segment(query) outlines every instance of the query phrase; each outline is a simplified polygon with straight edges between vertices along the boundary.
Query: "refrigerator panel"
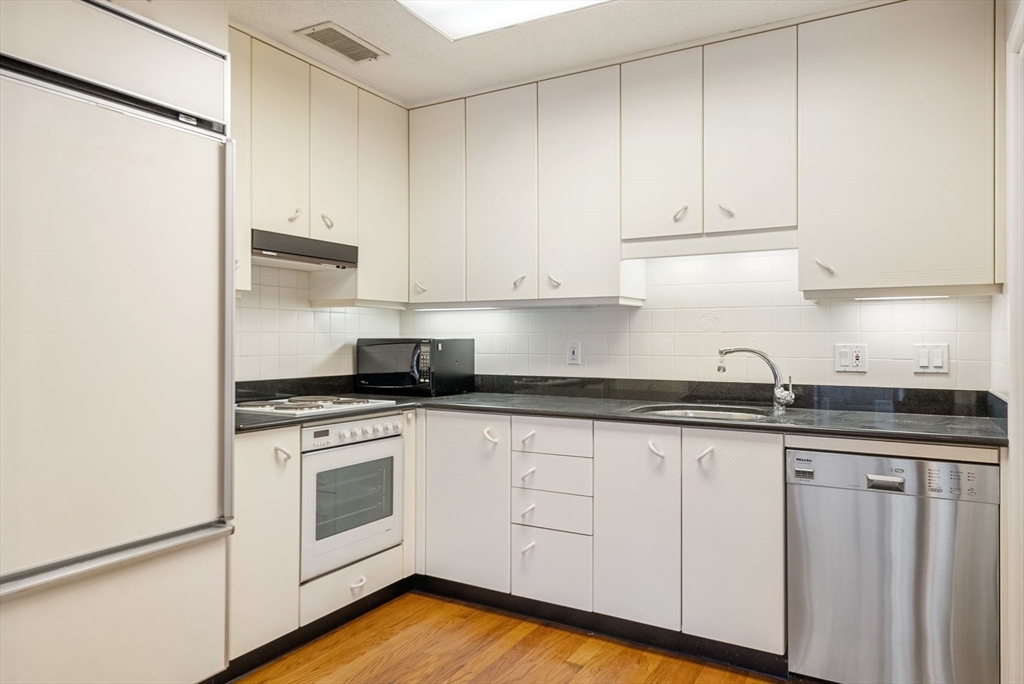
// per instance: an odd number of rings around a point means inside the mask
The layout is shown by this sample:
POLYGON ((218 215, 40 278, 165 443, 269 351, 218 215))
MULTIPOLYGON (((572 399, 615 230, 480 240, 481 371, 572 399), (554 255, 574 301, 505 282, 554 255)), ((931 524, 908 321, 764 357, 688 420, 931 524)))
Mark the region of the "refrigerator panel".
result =
POLYGON ((0 536, 3 540, 0 575, 203 524, 222 516, 221 461, 225 439, 225 346, 230 334, 225 325, 225 141, 7 77, 0 78, 0 376, 0 536))

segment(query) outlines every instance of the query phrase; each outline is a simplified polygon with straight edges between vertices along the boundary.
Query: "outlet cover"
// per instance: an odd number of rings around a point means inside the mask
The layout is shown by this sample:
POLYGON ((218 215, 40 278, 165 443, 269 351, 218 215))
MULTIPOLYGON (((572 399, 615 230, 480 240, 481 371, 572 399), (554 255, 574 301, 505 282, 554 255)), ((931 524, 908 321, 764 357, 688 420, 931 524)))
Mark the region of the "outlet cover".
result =
POLYGON ((835 344, 835 372, 846 372, 863 373, 867 372, 867 345, 863 344, 835 344))
POLYGON ((569 340, 567 343, 567 359, 566 361, 567 365, 581 365, 581 345, 579 340, 569 340))

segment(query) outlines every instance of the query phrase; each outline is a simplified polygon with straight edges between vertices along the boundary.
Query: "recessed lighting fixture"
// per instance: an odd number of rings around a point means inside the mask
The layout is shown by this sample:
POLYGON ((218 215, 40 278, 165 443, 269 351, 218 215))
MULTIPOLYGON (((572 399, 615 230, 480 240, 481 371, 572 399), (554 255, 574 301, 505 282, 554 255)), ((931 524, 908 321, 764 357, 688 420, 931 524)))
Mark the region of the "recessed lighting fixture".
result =
POLYGON ((565 13, 604 3, 610 0, 396 0, 427 24, 452 41, 565 13))
POLYGON ((855 301, 883 301, 906 300, 942 299, 948 299, 950 296, 936 295, 930 296, 908 296, 886 297, 871 297, 855 298, 855 301))

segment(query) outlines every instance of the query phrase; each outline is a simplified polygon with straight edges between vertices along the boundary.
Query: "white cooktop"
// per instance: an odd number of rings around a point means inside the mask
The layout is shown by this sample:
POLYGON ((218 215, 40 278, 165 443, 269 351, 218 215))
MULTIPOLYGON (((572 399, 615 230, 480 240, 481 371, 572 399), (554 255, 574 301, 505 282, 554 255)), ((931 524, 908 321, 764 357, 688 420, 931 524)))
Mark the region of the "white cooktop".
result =
POLYGON ((387 406, 396 404, 395 400, 371 399, 357 399, 333 396, 298 396, 285 399, 274 399, 262 401, 250 401, 238 403, 234 406, 237 412, 268 414, 288 416, 299 416, 341 413, 348 411, 370 408, 376 406, 387 406))

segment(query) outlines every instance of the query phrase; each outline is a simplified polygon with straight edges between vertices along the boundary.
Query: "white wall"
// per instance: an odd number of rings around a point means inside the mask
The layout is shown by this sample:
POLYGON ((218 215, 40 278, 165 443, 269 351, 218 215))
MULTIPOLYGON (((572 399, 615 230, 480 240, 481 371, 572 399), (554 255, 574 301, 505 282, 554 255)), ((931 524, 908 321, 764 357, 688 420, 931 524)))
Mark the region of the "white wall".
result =
POLYGON ((315 376, 354 374, 355 341, 359 337, 394 337, 399 333, 399 313, 394 310, 363 308, 312 309, 309 304, 307 272, 290 269, 253 266, 252 291, 240 291, 236 300, 235 319, 235 376, 238 381, 315 376))
POLYGON ((649 260, 649 297, 643 309, 548 309, 422 312, 407 311, 401 314, 402 336, 474 336, 477 344, 476 371, 481 374, 525 374, 694 380, 770 382, 771 375, 762 361, 735 356, 726 358, 727 373, 716 373, 718 347, 744 345, 765 349, 796 383, 977 389, 988 390, 991 384, 992 318, 990 297, 952 297, 947 299, 861 302, 846 300, 806 302, 796 288, 796 251, 649 260), (921 375, 913 373, 912 343, 949 343, 951 363, 949 375, 921 375), (867 343, 869 357, 867 374, 842 374, 833 372, 833 345, 837 343, 867 343), (583 343, 582 366, 565 365, 565 346, 570 338, 583 343))

